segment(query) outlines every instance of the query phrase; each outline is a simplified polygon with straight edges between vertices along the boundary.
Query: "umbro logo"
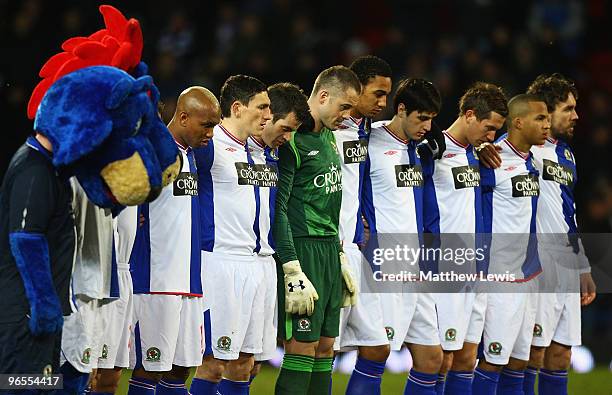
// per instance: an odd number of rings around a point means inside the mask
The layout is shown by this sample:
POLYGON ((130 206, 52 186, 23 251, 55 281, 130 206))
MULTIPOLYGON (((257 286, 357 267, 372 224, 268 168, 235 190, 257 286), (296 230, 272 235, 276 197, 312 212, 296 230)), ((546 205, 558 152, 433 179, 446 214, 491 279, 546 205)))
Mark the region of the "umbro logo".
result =
POLYGON ((386 155, 394 155, 399 152, 395 150, 390 150, 383 153, 386 155))
POLYGON ((236 149, 232 147, 229 147, 224 150, 231 152, 235 152, 237 151, 236 149))
POLYGON ((308 156, 315 156, 320 152, 317 150, 312 150, 314 151, 310 151, 307 155, 308 156))

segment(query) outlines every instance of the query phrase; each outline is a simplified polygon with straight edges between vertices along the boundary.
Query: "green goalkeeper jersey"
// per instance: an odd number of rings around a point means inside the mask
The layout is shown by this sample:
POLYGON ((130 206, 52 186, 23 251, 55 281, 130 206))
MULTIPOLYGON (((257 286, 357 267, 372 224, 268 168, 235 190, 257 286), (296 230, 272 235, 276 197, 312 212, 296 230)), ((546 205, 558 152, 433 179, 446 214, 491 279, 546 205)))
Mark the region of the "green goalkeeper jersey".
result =
POLYGON ((331 130, 324 128, 319 132, 299 132, 293 133, 291 140, 279 148, 279 179, 275 207, 274 234, 277 254, 281 262, 285 263, 297 259, 292 238, 301 237, 337 237, 342 194, 342 176, 339 156, 337 152, 335 138, 331 130))

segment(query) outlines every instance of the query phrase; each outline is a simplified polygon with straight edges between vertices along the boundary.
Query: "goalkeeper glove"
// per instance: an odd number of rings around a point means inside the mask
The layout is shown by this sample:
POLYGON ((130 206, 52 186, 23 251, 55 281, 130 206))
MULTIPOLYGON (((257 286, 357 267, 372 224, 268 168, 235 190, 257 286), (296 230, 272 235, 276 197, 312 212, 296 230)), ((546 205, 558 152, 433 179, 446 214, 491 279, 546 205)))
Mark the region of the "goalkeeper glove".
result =
POLYGON ((284 274, 285 296, 285 311, 288 313, 303 315, 303 314, 312 315, 314 311, 314 303, 319 297, 313 285, 307 277, 302 271, 299 261, 295 260, 286 263, 282 265, 284 274))
POLYGON ((344 252, 340 252, 339 255, 340 259, 341 269, 344 284, 343 291, 343 296, 342 307, 354 306, 357 302, 358 289, 354 275, 352 269, 349 264, 347 256, 344 252))
POLYGON ((422 142, 418 144, 417 149, 419 155, 423 158, 429 157, 435 160, 441 159, 446 147, 444 135, 438 128, 433 129, 426 133, 422 142))

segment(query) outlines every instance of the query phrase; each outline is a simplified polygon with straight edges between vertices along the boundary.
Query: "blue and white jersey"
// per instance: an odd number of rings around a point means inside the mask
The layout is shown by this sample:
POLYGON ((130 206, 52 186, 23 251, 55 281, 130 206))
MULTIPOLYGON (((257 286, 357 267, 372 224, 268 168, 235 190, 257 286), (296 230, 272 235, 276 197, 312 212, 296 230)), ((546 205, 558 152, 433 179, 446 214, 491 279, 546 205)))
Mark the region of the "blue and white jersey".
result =
MULTIPOLYGON (((471 145, 462 144, 449 134, 444 132, 446 148, 442 158, 438 160, 426 159, 422 161, 425 179, 423 203, 424 209, 424 233, 443 234, 433 237, 427 247, 443 249, 452 248, 475 249, 480 247, 480 235, 483 231, 482 204, 482 194, 480 184, 480 170, 479 161, 475 156, 471 145)), ((473 265, 480 262, 469 261, 469 266, 462 261, 458 263, 449 261, 441 262, 434 259, 428 267, 437 272, 442 268, 446 270, 461 270, 469 272, 486 269, 473 265)))
POLYGON ((481 190, 480 185, 480 172, 479 161, 474 155, 472 146, 462 144, 445 132, 446 149, 441 160, 429 160, 423 163, 423 167, 425 175, 424 202, 424 227, 426 233, 463 233, 468 234, 479 233, 483 232, 481 190))
POLYGON ((74 212, 77 238, 75 260, 72 275, 72 295, 83 295, 94 299, 115 298, 119 297, 119 289, 116 259, 113 236, 113 220, 110 210, 98 207, 91 202, 74 176, 70 180, 73 191, 73 197, 72 204, 74 212))
POLYGON ((516 281, 526 281, 534 277, 542 271, 537 251, 536 226, 536 218, 539 192, 539 173, 535 166, 532 153, 522 153, 505 138, 499 141, 502 166, 496 169, 489 169, 484 167, 480 168, 483 208, 484 233, 493 234, 492 241, 486 253, 489 265, 487 272, 497 274, 513 274, 516 281))
POLYGON ((278 180, 278 159, 277 150, 272 149, 259 142, 251 136, 248 141, 249 150, 252 156, 256 171, 260 174, 259 179, 259 192, 260 204, 259 229, 261 236, 260 240, 261 248, 258 254, 268 256, 274 254, 275 245, 273 239, 271 225, 274 220, 274 212, 275 202, 278 180))
POLYGON ((260 205, 260 187, 263 170, 256 166, 249 151, 247 142, 240 140, 220 124, 214 127, 214 136, 205 147, 194 150, 199 176, 199 198, 201 206, 201 247, 203 251, 216 252, 234 255, 253 256, 261 250, 261 237, 259 229, 260 205))
POLYGON ((538 203, 537 224, 538 233, 554 234, 555 242, 580 255, 581 259, 588 263, 579 239, 575 215, 574 188, 577 181, 577 175, 575 158, 571 149, 565 141, 548 138, 543 146, 533 146, 532 151, 536 166, 540 174, 540 195, 538 203), (562 239, 555 237, 563 234, 568 235, 562 239))
POLYGON ((368 147, 368 156, 365 166, 365 175, 362 194, 363 212, 372 233, 402 233, 421 234, 423 230, 423 192, 424 178, 420 160, 416 150, 416 142, 401 139, 385 126, 390 121, 381 121, 373 124, 368 147))
POLYGON ((144 217, 141 217, 141 221, 139 221, 139 210, 138 206, 128 206, 120 212, 120 213, 113 221, 115 251, 118 265, 124 267, 129 264, 135 240, 138 227, 144 225, 144 217))
POLYGON ((200 237, 200 209, 198 197, 198 175, 194 155, 192 150, 177 143, 183 160, 181 171, 173 183, 163 188, 159 197, 152 202, 138 206, 136 218, 136 234, 129 261, 133 284, 134 294, 155 293, 198 296, 202 296, 200 237))
POLYGON ((336 147, 341 159, 342 179, 342 198, 339 225, 339 238, 344 245, 349 243, 360 244, 364 242, 364 227, 361 218, 361 209, 360 205, 365 167, 368 152, 369 118, 356 119, 350 116, 334 133, 336 140, 336 147))

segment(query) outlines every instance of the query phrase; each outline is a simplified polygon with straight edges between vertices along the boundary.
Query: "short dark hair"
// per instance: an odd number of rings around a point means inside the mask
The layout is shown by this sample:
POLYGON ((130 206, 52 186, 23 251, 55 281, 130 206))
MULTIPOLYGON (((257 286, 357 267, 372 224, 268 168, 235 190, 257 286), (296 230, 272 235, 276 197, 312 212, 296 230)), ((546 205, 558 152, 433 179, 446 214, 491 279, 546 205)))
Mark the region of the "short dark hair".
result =
POLYGON ((236 100, 245 105, 247 105, 254 96, 267 90, 265 84, 256 78, 244 75, 232 75, 224 83, 221 89, 220 100, 220 106, 223 117, 231 117, 231 106, 236 100))
POLYGON ((543 74, 538 76, 528 87, 527 93, 540 95, 546 104, 549 112, 553 112, 557 104, 568 99, 570 92, 577 101, 578 97, 578 93, 573 81, 569 80, 559 73, 553 73, 555 74, 547 75, 543 74))
POLYGON ((523 93, 513 97, 508 101, 509 117, 522 116, 524 112, 528 109, 528 103, 533 102, 545 102, 541 96, 535 94, 523 93))
POLYGON ((441 106, 441 97, 437 88, 430 82, 426 80, 418 78, 409 78, 400 81, 393 100, 394 112, 397 113, 399 104, 403 103, 406 109, 406 116, 415 111, 420 112, 439 113, 441 106))
POLYGON ((459 104, 459 116, 464 115, 469 110, 474 111, 477 119, 481 120, 490 118, 492 111, 504 117, 508 116, 508 107, 506 95, 501 88, 493 84, 484 82, 476 82, 468 89, 460 99, 459 104))
POLYGON ((390 65, 384 60, 378 57, 370 55, 366 55, 355 59, 349 67, 357 76, 363 86, 367 85, 370 79, 379 76, 392 78, 392 71, 390 65))
POLYGON ((323 89, 343 91, 352 87, 358 94, 361 92, 361 84, 358 78, 353 71, 345 66, 339 65, 327 68, 318 75, 314 85, 312 93, 315 94, 323 89))
POLYGON ((294 111, 297 121, 301 124, 310 118, 310 112, 306 97, 303 91, 296 85, 285 82, 272 84, 268 89, 268 95, 270 99, 273 118, 273 123, 285 117, 292 112, 294 111))

